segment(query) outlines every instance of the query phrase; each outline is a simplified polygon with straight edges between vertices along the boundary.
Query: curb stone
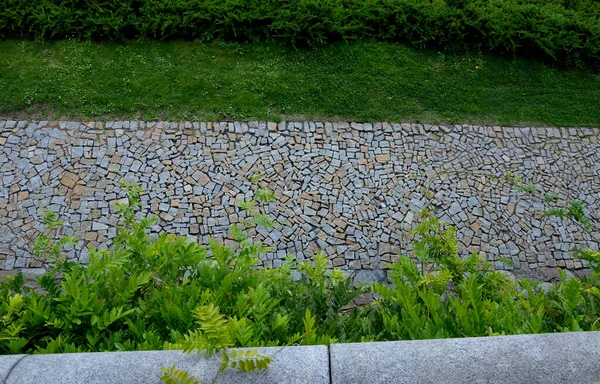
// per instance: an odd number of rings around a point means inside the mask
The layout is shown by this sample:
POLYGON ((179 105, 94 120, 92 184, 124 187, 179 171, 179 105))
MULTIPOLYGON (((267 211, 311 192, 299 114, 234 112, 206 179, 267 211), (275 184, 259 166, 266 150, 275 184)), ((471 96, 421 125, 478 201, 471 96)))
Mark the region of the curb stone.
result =
POLYGON ((330 347, 332 384, 351 383, 391 383, 404 384, 427 383, 445 384, 458 383, 495 383, 500 384, 523 383, 533 384, 584 383, 590 384, 600 382, 600 332, 567 333, 428 340, 346 344, 335 344, 330 347))
POLYGON ((4 384, 12 370, 15 368, 18 363, 29 355, 19 354, 21 355, 12 355, 0 356, 0 384, 4 384))
MULTIPOLYGON (((261 353, 273 356, 273 362, 266 371, 251 374, 228 370, 219 376, 219 382, 236 384, 249 383, 312 383, 316 384, 359 383, 397 383, 401 384, 438 383, 544 384, 573 383, 600 383, 600 332, 571 332, 567 333, 428 340, 338 344, 327 346, 300 346, 281 348, 257 348, 261 353)), ((16 355, 0 356, 0 384, 77 384, 133 384, 160 383, 160 368, 174 366, 187 370, 203 383, 211 383, 219 364, 216 359, 185 354, 180 351, 143 351, 133 352, 81 353, 44 355, 16 355)))
MULTIPOLYGON (((113 352, 34 355, 28 356, 15 366, 6 380, 6 384, 49 384, 60 383, 69 384, 73 383, 98 384, 137 384, 160 383, 160 367, 170 367, 174 365, 181 369, 185 369, 203 383, 211 383, 219 367, 219 363, 214 357, 202 358, 192 354, 185 354, 180 351, 142 351, 140 352, 113 352)), ((312 347, 258 348, 260 353, 274 356, 274 360, 267 371, 252 373, 243 373, 236 370, 227 370, 219 375, 219 382, 235 384, 240 383, 251 383, 276 384, 284 382, 292 383, 321 384, 329 384, 327 346, 310 346, 312 347)), ((3 360, 7 357, 0 357, 0 368, 3 360)))

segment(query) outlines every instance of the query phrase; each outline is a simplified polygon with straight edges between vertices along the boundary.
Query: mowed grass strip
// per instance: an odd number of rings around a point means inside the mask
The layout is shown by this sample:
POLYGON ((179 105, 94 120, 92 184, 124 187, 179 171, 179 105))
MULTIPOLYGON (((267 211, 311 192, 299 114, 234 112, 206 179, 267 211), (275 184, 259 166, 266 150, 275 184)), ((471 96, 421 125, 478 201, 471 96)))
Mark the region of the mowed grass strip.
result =
POLYGON ((498 124, 513 125, 600 126, 600 76, 584 72, 555 69, 532 61, 472 53, 446 53, 435 50, 419 50, 401 44, 368 42, 341 43, 315 50, 301 50, 273 43, 205 43, 193 41, 98 43, 70 40, 56 42, 0 41, 0 114, 3 118, 72 119, 216 120, 221 119, 314 119, 368 121, 395 121, 498 124))

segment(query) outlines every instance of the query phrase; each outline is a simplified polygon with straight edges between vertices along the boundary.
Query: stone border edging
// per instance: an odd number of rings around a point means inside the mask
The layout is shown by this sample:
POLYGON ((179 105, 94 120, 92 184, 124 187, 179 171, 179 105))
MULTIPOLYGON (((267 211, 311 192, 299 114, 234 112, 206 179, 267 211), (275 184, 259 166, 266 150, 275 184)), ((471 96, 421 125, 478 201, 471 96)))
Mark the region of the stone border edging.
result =
MULTIPOLYGON (((160 367, 170 367, 174 365, 181 369, 186 369, 202 383, 211 383, 219 367, 219 362, 214 358, 201 358, 193 354, 185 354, 180 351, 142 351, 138 352, 116 352, 31 355, 21 360, 12 359, 13 366, 2 361, 13 356, 0 356, 0 377, 7 376, 3 383, 8 384, 80 383, 93 384, 137 384, 160 383, 160 367)), ((260 352, 267 355, 275 355, 273 363, 267 371, 251 374, 228 370, 219 375, 219 383, 248 383, 279 384, 285 378, 284 382, 325 384, 330 382, 328 364, 328 346, 309 346, 308 347, 268 348, 259 348, 260 352)))
MULTIPOLYGON (((600 332, 569 333, 429 340, 342 344, 328 346, 313 346, 259 349, 263 354, 275 354, 273 363, 266 372, 247 374, 229 370, 220 375, 221 383, 422 383, 426 382, 445 383, 483 382, 488 383, 592 383, 600 381, 600 332)), ((218 367, 218 361, 184 354, 180 351, 144 351, 140 352, 122 352, 0 356, 0 384, 41 383, 108 383, 113 384, 160 383, 160 368, 174 365, 187 370, 203 383, 211 382, 218 367)))
POLYGON ((332 363, 331 374, 333 383, 394 383, 398 384, 419 383, 528 383, 586 383, 590 384, 600 382, 600 332, 566 333, 448 339, 332 345, 330 351, 332 363))
POLYGON ((12 371, 22 359, 26 358, 29 355, 8 355, 4 356, 0 356, 0 384, 4 384, 7 381, 8 377, 12 371))

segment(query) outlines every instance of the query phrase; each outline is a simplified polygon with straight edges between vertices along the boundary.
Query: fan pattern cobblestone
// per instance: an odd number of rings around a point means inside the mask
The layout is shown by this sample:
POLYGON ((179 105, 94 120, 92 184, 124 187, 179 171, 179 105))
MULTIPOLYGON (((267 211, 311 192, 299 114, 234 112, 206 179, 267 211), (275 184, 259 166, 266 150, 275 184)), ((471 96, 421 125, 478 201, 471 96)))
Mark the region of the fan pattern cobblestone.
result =
POLYGON ((384 279, 385 271, 400 253, 410 253, 410 229, 417 223, 419 213, 425 206, 456 227, 462 255, 475 251, 494 263, 496 269, 509 270, 518 275, 547 279, 556 278, 558 266, 579 275, 586 272, 586 264, 571 255, 576 248, 598 247, 598 227, 586 232, 576 223, 540 214, 551 205, 542 198, 545 192, 558 193, 561 202, 577 199, 586 201, 586 214, 597 222, 600 217, 600 147, 597 130, 586 128, 526 128, 455 125, 438 126, 417 124, 302 122, 91 122, 0 121, 0 270, 43 267, 43 262, 33 257, 30 245, 41 229, 41 210, 54 209, 66 223, 63 233, 77 236, 81 244, 68 252, 69 258, 87 262, 86 246, 106 247, 116 234, 119 219, 115 212, 115 203, 124 201, 125 193, 119 186, 120 179, 140 184, 146 192, 142 200, 145 211, 159 215, 160 221, 152 231, 167 230, 204 243, 209 236, 231 243, 227 236, 229 226, 242 220, 244 215, 235 203, 252 197, 251 175, 263 173, 261 185, 274 191, 280 198, 267 209, 278 225, 274 231, 258 231, 257 237, 275 249, 263 256, 263 266, 279 266, 288 253, 303 261, 321 249, 333 265, 366 281, 384 279), (520 191, 504 177, 510 172, 536 187, 538 195, 520 191))

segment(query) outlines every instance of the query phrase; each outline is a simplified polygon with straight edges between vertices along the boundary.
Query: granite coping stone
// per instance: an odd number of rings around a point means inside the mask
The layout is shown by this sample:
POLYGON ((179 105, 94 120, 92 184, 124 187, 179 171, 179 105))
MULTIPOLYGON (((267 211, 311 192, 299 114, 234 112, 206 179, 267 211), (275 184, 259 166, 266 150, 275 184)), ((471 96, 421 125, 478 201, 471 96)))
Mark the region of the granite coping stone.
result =
POLYGON ((399 384, 428 383, 442 384, 447 383, 541 383, 545 384, 560 383, 600 383, 600 332, 568 333, 451 339, 342 344, 331 345, 330 350, 332 384, 341 383, 395 383, 399 384))
MULTIPOLYGON (((600 332, 575 332, 569 333, 407 341, 367 343, 336 344, 329 346, 309 346, 278 348, 259 348, 260 352, 273 356, 274 360, 267 371, 251 374, 228 370, 219 376, 219 383, 332 383, 500 383, 504 384, 519 383, 600 383, 600 332)), ((30 383, 43 384, 105 383, 115 384, 160 383, 160 368, 174 365, 188 371, 203 383, 212 382, 219 364, 216 359, 185 354, 180 351, 143 351, 135 352, 80 353, 45 355, 16 355, 0 356, 0 384, 30 383)))
POLYGON ((4 384, 10 373, 13 368, 23 359, 28 355, 14 355, 0 356, 0 384, 4 384))
MULTIPOLYGON (((203 383, 211 383, 218 369, 220 363, 213 357, 203 358, 178 351, 142 351, 133 352, 78 353, 68 354, 34 355, 28 356, 16 365, 4 383, 9 384, 53 384, 57 383, 72 384, 137 384, 160 383, 160 367, 170 367, 174 365, 181 369, 185 369, 203 383)), ((312 346, 310 347, 267 348, 258 348, 261 353, 273 356, 274 360, 267 371, 252 373, 243 373, 236 370, 227 370, 219 375, 219 383, 261 383, 265 384, 276 383, 307 383, 322 384, 329 383, 328 360, 328 346, 312 346)), ((3 372, 3 360, 7 357, 0 357, 0 372, 3 372)))

